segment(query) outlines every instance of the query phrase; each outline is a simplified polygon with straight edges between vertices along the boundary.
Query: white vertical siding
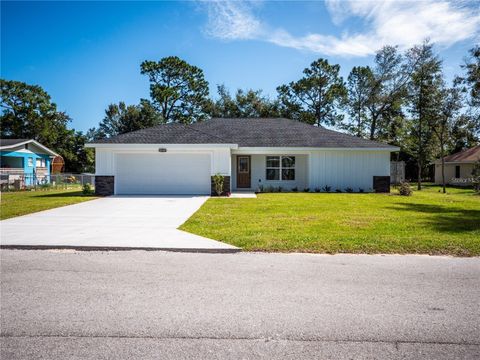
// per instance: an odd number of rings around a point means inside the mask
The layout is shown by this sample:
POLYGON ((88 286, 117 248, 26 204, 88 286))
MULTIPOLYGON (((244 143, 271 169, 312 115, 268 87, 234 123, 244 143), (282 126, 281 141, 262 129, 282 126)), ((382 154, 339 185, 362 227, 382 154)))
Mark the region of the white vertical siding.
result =
POLYGON ((212 175, 218 174, 229 176, 231 173, 231 156, 230 149, 217 149, 213 150, 212 157, 212 175))
POLYGON ((113 150, 109 149, 95 148, 95 171, 96 175, 114 175, 114 155, 113 150))
POLYGON ((309 171, 310 189, 321 188, 327 185, 331 187, 333 191, 340 188, 343 192, 346 188, 351 188, 357 192, 360 188, 366 191, 372 191, 373 183, 373 176, 390 176, 390 151, 344 150, 320 150, 310 152, 310 161, 311 167, 309 171))

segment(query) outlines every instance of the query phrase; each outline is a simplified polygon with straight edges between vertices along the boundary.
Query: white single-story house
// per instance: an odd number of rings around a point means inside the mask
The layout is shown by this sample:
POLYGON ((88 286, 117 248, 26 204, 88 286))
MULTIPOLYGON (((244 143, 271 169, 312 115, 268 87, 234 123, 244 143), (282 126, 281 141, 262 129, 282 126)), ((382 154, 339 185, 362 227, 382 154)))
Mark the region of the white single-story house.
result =
POLYGON ((225 176, 224 192, 244 190, 254 191, 262 188, 279 187, 286 191, 296 188, 300 191, 320 189, 327 186, 333 191, 341 190, 389 192, 390 179, 390 153, 400 149, 389 145, 367 140, 319 127, 283 118, 215 118, 189 125, 179 124, 166 124, 96 141, 86 146, 95 148, 96 172, 96 192, 101 195, 122 194, 212 194, 212 178, 216 173, 225 176))
MULTIPOLYGON (((473 176, 472 175, 474 164, 480 160, 480 145, 460 152, 455 153, 444 158, 445 164, 445 180, 447 184, 454 185, 471 185, 473 176)), ((438 159, 434 162, 435 166, 435 184, 442 184, 442 159, 438 159)))

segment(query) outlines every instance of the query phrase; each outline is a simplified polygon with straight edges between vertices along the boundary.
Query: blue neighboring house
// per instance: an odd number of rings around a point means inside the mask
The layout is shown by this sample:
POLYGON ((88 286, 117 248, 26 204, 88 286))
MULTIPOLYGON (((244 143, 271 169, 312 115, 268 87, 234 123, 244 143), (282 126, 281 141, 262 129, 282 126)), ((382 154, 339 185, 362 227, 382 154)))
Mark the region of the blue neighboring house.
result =
POLYGON ((19 179, 23 185, 28 186, 37 183, 43 183, 50 182, 50 173, 51 163, 54 158, 59 155, 55 152, 32 139, 0 139, 0 173, 2 176, 2 182, 6 181, 11 182, 19 179))

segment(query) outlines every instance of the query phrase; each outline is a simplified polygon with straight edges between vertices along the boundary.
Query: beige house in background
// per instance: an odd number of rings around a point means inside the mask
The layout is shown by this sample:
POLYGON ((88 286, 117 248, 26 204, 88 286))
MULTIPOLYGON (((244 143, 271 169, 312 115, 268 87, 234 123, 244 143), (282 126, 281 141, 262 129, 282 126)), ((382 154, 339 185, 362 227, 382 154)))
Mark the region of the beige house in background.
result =
MULTIPOLYGON (((479 145, 467 150, 450 155, 444 158, 445 162, 445 179, 447 184, 462 185, 470 185, 471 183, 473 167, 476 162, 480 161, 480 145, 479 145)), ((435 166, 435 184, 442 184, 442 172, 441 159, 439 159, 434 162, 435 166)))

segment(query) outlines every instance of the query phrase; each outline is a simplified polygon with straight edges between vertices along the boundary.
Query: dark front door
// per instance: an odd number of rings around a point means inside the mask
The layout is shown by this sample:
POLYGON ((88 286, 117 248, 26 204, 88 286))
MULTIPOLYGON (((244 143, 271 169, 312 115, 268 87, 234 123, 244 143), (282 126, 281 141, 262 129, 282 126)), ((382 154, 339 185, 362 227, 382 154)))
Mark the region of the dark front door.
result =
POLYGON ((250 156, 237 156, 237 188, 250 188, 251 186, 251 177, 250 156))

